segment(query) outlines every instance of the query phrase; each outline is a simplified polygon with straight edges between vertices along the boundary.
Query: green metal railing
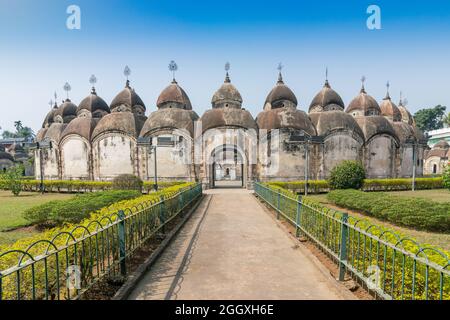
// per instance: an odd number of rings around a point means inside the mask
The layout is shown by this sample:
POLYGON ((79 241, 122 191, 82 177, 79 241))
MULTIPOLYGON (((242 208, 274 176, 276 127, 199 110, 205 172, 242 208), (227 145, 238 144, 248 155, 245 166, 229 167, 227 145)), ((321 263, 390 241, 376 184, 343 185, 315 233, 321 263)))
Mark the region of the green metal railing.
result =
POLYGON ((339 265, 339 280, 343 281, 346 273, 350 274, 380 298, 387 299, 401 299, 446 300, 450 299, 450 261, 448 256, 439 250, 431 247, 423 247, 411 238, 403 238, 391 231, 383 229, 364 220, 360 220, 341 212, 335 211, 304 200, 300 196, 296 198, 281 189, 274 189, 260 183, 255 183, 255 191, 257 196, 269 204, 276 212, 278 218, 283 217, 295 227, 297 236, 302 235, 310 240, 339 265))
POLYGON ((147 201, 127 210, 121 210, 98 220, 93 220, 86 226, 77 226, 70 232, 61 232, 55 235, 52 240, 41 240, 31 243, 25 250, 12 250, 0 253, 0 260, 13 257, 16 263, 5 270, 0 270, 0 300, 47 299, 45 300, 77 299, 97 282, 105 276, 115 279, 127 275, 127 262, 129 257, 147 241, 158 234, 164 233, 165 226, 188 206, 202 195, 202 184, 196 184, 180 190, 177 194, 167 197, 162 196, 158 202, 147 201))

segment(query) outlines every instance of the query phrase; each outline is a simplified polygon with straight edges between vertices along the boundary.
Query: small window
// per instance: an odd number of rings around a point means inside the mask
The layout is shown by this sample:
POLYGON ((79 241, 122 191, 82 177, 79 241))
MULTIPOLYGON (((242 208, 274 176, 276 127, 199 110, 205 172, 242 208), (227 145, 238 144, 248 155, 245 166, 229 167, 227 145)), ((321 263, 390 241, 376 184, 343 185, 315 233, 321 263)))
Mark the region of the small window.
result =
POLYGON ((436 174, 437 172, 437 165, 435 164, 433 164, 433 174, 436 174))

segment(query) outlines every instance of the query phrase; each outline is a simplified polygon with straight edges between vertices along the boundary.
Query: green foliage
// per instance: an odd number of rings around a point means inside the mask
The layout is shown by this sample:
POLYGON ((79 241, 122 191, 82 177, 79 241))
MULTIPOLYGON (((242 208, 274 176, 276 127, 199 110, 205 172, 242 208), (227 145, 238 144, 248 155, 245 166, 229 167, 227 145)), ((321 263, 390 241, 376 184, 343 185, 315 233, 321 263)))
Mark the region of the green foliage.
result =
POLYGON ((335 166, 331 171, 329 181, 329 185, 334 189, 357 189, 362 188, 365 177, 365 173, 364 168, 360 162, 354 161, 346 160, 335 166))
POLYGON ((4 139, 17 138, 34 138, 35 136, 34 132, 33 131, 30 127, 23 126, 22 121, 19 120, 14 122, 14 126, 16 130, 15 132, 7 131, 8 130, 3 131, 2 136, 4 139))
POLYGON ((7 169, 5 173, 1 174, 0 179, 2 181, 0 184, 1 185, 9 190, 16 196, 18 196, 22 190, 22 177, 24 169, 23 165, 19 164, 19 165, 14 166, 7 169))
POLYGON ((338 206, 360 211, 370 216, 380 219, 388 221, 394 224, 420 230, 443 232, 450 233, 450 202, 445 203, 432 201, 426 199, 394 196, 383 193, 370 193, 354 190, 333 190, 327 196, 328 199, 338 206))
MULTIPOLYGON (((181 205, 193 200, 192 193, 188 190, 193 187, 194 183, 184 183, 132 199, 119 201, 89 213, 86 218, 76 224, 67 223, 31 237, 21 239, 11 245, 0 245, 0 253, 11 252, 0 257, 0 269, 2 283, 0 300, 27 299, 41 299, 52 298, 69 299, 75 297, 78 292, 71 292, 66 286, 67 277, 65 271, 69 265, 79 265, 82 270, 82 284, 84 290, 100 278, 112 272, 117 272, 118 253, 117 224, 117 211, 123 210, 128 219, 126 225, 126 240, 127 251, 142 245, 142 240, 156 235, 161 226, 159 205, 161 197, 166 198, 164 206, 167 221, 182 209, 181 205), (20 273, 20 283, 16 280, 16 271, 7 275, 7 271, 16 266, 21 256, 23 257, 20 273), (35 262, 32 266, 30 257, 42 257, 45 253, 48 258, 35 262), (186 192, 182 198, 178 196, 180 192, 186 192), (92 238, 85 236, 96 233, 92 238), (22 255, 26 249, 28 255, 22 255), (60 251, 55 254, 55 247, 60 251), (34 284, 36 290, 32 289, 34 284)), ((116 193, 137 191, 110 191, 116 193)))
MULTIPOLYGON (((46 192, 86 192, 99 191, 112 190, 112 181, 98 181, 76 180, 44 180, 44 187, 46 192)), ((39 191, 40 180, 29 179, 29 177, 22 180, 22 187, 23 191, 39 191)), ((172 181, 170 182, 158 182, 159 189, 161 189, 186 183, 182 181, 172 181)), ((153 191, 153 181, 145 181, 143 184, 143 192, 149 192, 153 191)), ((4 182, 0 176, 0 189, 8 189, 4 182)))
POLYGON ((417 111, 414 115, 415 122, 417 127, 423 131, 427 131, 439 129, 443 127, 443 119, 445 115, 446 106, 438 105, 433 108, 428 108, 417 111))
POLYGON ((24 218, 34 224, 41 224, 60 225, 67 222, 76 223, 89 216, 90 213, 119 201, 130 199, 138 197, 141 193, 137 191, 127 190, 122 191, 107 191, 90 193, 77 195, 71 199, 67 200, 60 200, 52 201, 27 209, 24 213, 24 218))
POLYGON ((112 186, 113 189, 118 190, 137 190, 141 191, 142 190, 143 182, 140 178, 134 175, 130 174, 121 174, 113 179, 112 186))
MULTIPOLYGON (((440 271, 448 267, 450 252, 425 244, 421 244, 410 237, 407 237, 400 232, 391 230, 379 224, 374 224, 364 219, 357 218, 349 214, 348 219, 348 234, 346 263, 368 282, 374 279, 372 265, 382 270, 380 290, 397 300, 429 300, 450 300, 450 277, 440 271)), ((337 259, 340 255, 341 239, 341 224, 343 213, 329 208, 307 197, 301 197, 302 207, 299 219, 300 232, 314 243, 337 259)), ((276 192, 280 191, 280 187, 267 184, 264 184, 270 191, 264 190, 260 191, 259 196, 275 208, 280 208, 281 216, 294 226, 297 219, 298 202, 295 194, 287 190, 282 191, 280 198, 276 192)), ((354 190, 338 190, 331 193, 376 196, 383 197, 383 193, 366 193, 354 190)), ((382 200, 377 204, 381 207, 387 205, 382 200)), ((366 201, 362 199, 359 203, 363 207, 366 201)), ((418 217, 411 217, 412 221, 418 217)))
POLYGON ((443 182, 443 186, 448 189, 450 190, 450 161, 449 163, 444 170, 442 177, 443 182))

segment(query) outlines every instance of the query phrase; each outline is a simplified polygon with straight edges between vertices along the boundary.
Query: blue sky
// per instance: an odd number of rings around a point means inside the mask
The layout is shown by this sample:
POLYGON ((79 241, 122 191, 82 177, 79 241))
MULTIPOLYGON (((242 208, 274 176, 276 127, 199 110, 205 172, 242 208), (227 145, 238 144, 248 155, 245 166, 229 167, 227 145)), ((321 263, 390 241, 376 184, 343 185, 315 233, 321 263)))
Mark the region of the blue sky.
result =
POLYGON ((97 93, 109 103, 124 86, 123 67, 128 64, 132 70, 130 81, 146 104, 148 113, 154 111, 157 97, 172 78, 167 66, 170 60, 175 60, 180 68, 175 77, 188 94, 195 110, 200 115, 210 107, 210 99, 224 79, 223 66, 227 60, 231 63, 231 79, 243 96, 244 106, 255 116, 261 111, 265 97, 276 81, 278 62, 283 62, 285 81, 297 96, 301 109, 306 111, 313 97, 323 85, 326 65, 328 66, 331 85, 342 97, 347 105, 359 91, 361 75, 366 75, 366 90, 378 100, 384 98, 386 80, 391 81, 391 95, 397 102, 400 89, 408 99, 410 111, 439 104, 450 106, 449 84, 450 20, 450 2, 446 0, 434 1, 372 1, 358 0, 336 1, 234 1, 178 1, 156 0, 141 1, 123 0, 97 1, 56 0, 50 1, 0 0, 0 95, 0 126, 4 129, 12 129, 13 121, 20 120, 37 131, 49 108, 48 103, 56 89, 60 100, 65 96, 62 87, 67 80, 72 86, 70 97, 76 104, 89 94, 90 86, 88 79, 92 73, 98 77, 97 93), (366 27, 367 7, 376 3, 381 9, 382 30, 370 30, 366 27), (73 3, 81 8, 81 30, 66 29, 67 7, 73 3))

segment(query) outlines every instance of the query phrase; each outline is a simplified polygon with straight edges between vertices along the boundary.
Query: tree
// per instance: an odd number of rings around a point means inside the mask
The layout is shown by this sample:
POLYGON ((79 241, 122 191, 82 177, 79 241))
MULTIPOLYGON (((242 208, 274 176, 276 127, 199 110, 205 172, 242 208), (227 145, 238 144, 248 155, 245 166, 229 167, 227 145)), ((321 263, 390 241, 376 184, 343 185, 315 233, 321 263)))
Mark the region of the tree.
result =
POLYGON ((450 126, 450 113, 448 113, 443 120, 444 124, 446 124, 449 128, 450 126))
POLYGON ((414 114, 414 118, 417 126, 423 131, 429 131, 439 129, 443 127, 446 106, 438 105, 433 108, 428 108, 419 110, 414 114))
POLYGON ((365 177, 365 172, 364 168, 361 163, 357 161, 346 160, 335 166, 331 171, 329 181, 330 186, 334 189, 359 189, 362 187, 365 177))
POLYGON ((14 196, 18 196, 22 190, 22 179, 24 168, 22 164, 21 164, 14 166, 7 169, 6 172, 1 175, 0 179, 3 180, 3 184, 5 185, 7 189, 11 190, 14 196))
POLYGON ((30 127, 23 126, 22 121, 19 120, 14 122, 14 126, 16 130, 17 131, 13 132, 7 130, 3 131, 2 136, 4 139, 21 138, 31 139, 35 137, 35 135, 33 131, 30 127))

